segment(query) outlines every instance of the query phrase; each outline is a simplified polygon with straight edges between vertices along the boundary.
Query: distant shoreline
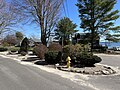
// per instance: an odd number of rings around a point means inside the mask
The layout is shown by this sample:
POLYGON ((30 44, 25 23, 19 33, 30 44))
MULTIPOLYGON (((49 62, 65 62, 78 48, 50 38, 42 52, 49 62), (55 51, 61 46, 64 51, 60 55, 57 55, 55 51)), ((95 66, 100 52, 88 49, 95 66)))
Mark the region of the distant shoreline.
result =
POLYGON ((107 48, 119 47, 120 47, 120 42, 100 42, 99 44, 103 46, 107 45, 109 47, 107 48))

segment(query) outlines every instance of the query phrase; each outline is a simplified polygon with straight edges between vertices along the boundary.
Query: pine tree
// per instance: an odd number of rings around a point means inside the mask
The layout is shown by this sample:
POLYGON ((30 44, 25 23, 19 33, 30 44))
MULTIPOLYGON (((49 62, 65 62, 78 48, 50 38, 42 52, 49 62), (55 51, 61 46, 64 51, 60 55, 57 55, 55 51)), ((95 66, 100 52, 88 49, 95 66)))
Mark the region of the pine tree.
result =
POLYGON ((79 16, 81 20, 80 28, 83 28, 85 32, 86 31, 89 31, 91 34, 91 50, 92 52, 93 44, 93 43, 96 38, 97 37, 103 35, 107 37, 109 34, 109 36, 112 35, 113 32, 114 34, 120 32, 120 26, 114 26, 114 21, 118 19, 119 17, 118 13, 120 12, 117 10, 113 10, 115 3, 116 5, 116 0, 78 0, 78 3, 76 4, 78 8, 79 12, 79 16))
POLYGON ((55 30, 55 35, 56 35, 55 39, 58 39, 61 44, 62 44, 62 41, 63 41, 63 45, 68 44, 67 42, 71 41, 70 40, 70 35, 74 34, 74 33, 78 31, 74 29, 78 26, 72 22, 69 18, 65 17, 59 21, 56 27, 58 28, 55 30), (63 39, 63 40, 62 40, 62 39, 63 39))
POLYGON ((17 41, 18 40, 20 40, 20 42, 23 38, 23 34, 21 32, 17 31, 16 34, 17 41))

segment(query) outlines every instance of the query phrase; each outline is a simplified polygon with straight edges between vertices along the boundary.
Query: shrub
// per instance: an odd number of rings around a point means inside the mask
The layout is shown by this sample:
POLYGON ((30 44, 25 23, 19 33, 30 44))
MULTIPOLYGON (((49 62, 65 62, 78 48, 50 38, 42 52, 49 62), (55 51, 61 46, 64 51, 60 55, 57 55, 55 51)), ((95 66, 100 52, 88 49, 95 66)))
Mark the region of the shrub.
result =
POLYGON ((45 54, 45 61, 49 64, 55 64, 60 62, 61 58, 61 52, 49 51, 45 54))
POLYGON ((40 59, 44 59, 44 55, 48 50, 46 46, 42 44, 38 45, 33 48, 33 53, 35 53, 40 59))
POLYGON ((6 47, 10 45, 8 43, 3 41, 2 44, 3 47, 6 47))
POLYGON ((92 66, 96 63, 98 63, 102 61, 103 60, 99 57, 90 53, 80 53, 80 54, 76 56, 76 59, 77 63, 85 66, 92 66))
POLYGON ((81 44, 77 44, 75 45, 67 45, 63 47, 63 60, 67 60, 65 59, 69 56, 71 57, 71 61, 73 65, 75 62, 76 55, 84 50, 81 44))
POLYGON ((96 63, 97 63, 101 62, 101 58, 97 56, 95 56, 89 52, 90 50, 90 46, 86 44, 86 45, 81 44, 78 44, 74 45, 67 45, 63 47, 63 60, 65 61, 68 56, 72 57, 71 58, 71 63, 72 65, 77 64, 81 64, 83 66, 92 66, 96 63))
POLYGON ((12 47, 8 49, 12 52, 20 51, 18 50, 21 48, 18 47, 12 47))
POLYGON ((62 46, 58 43, 54 43, 50 44, 48 48, 50 52, 51 51, 58 51, 56 52, 62 51, 62 46))
POLYGON ((28 52, 29 44, 29 39, 28 41, 27 37, 25 37, 22 42, 20 48, 20 53, 24 51, 25 52, 27 53, 28 52))
POLYGON ((0 47, 0 52, 3 52, 8 50, 8 48, 4 47, 0 47))
POLYGON ((19 53, 22 54, 20 55, 24 56, 28 53, 23 51, 19 53))

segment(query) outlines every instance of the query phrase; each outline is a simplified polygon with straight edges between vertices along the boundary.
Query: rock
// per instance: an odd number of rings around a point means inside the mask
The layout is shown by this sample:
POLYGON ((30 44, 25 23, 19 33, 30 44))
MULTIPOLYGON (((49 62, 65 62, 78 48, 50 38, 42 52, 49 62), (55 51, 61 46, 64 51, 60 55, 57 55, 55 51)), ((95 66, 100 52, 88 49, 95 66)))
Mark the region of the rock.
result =
POLYGON ((107 69, 111 69, 111 67, 107 67, 107 69))
POLYGON ((101 75, 102 73, 101 72, 97 72, 97 75, 101 75))
MULTIPOLYGON (((63 67, 59 68, 57 67, 59 69, 65 71, 79 73, 87 74, 94 75, 108 75, 116 73, 111 67, 107 66, 99 65, 94 66, 96 67, 88 67, 80 68, 76 67, 78 68, 74 67, 76 68, 73 67, 69 68, 63 67)), ((59 67, 60 67, 60 66, 59 65, 59 67)))
POLYGON ((104 66, 104 68, 109 69, 111 69, 111 67, 104 66))
POLYGON ((116 74, 116 71, 115 71, 112 69, 111 69, 114 75, 115 72, 116 74))
POLYGON ((98 75, 98 73, 96 72, 92 73, 95 75, 98 75))
POLYGON ((93 71, 89 71, 89 74, 94 75, 94 72, 93 71))
POLYGON ((109 73, 112 74, 113 74, 113 70, 109 69, 109 73))
POLYGON ((73 69, 70 69, 71 72, 77 72, 73 69))
POLYGON ((76 71, 74 72, 81 73, 81 70, 77 69, 78 70, 74 70, 76 71))
POLYGON ((110 74, 109 71, 104 70, 100 71, 103 73, 101 74, 108 75, 110 74))
POLYGON ((89 71, 87 70, 84 71, 85 74, 89 74, 89 71))

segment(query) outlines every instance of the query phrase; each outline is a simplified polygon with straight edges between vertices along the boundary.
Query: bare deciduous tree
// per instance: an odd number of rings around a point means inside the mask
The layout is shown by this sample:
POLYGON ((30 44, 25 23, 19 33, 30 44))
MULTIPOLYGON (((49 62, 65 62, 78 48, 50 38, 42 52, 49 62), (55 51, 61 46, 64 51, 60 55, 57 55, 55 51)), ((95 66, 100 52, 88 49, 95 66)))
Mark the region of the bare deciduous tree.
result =
POLYGON ((13 3, 15 7, 15 10, 19 10, 15 12, 18 14, 20 14, 26 17, 23 18, 26 18, 27 23, 28 21, 37 22, 37 23, 40 27, 41 35, 41 40, 44 45, 47 45, 47 42, 49 38, 51 32, 59 18, 60 13, 61 5, 63 2, 63 0, 21 0, 17 1, 19 0, 14 0, 13 3))
POLYGON ((4 0, 0 0, 0 34, 4 33, 5 32, 10 30, 12 26, 16 24, 18 21, 17 16, 12 12, 12 8, 13 8, 11 4, 10 4, 4 0))

